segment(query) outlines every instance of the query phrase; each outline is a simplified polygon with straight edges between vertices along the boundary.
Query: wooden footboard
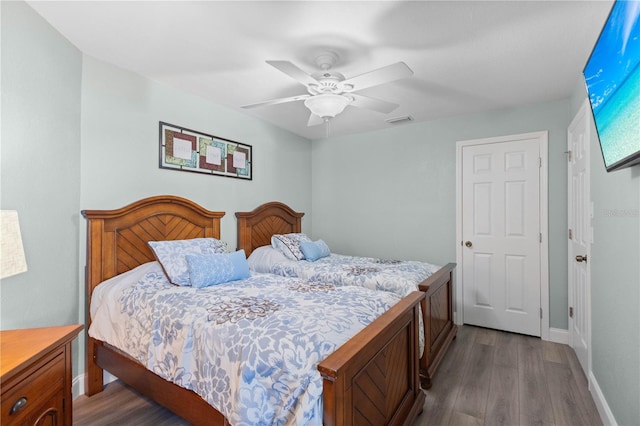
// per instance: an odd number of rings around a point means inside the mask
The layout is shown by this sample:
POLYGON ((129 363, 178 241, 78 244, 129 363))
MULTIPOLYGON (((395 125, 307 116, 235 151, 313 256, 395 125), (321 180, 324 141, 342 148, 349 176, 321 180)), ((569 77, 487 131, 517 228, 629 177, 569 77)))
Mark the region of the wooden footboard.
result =
POLYGON ((449 263, 421 283, 419 287, 426 295, 422 302, 422 308, 425 336, 425 347, 423 355, 420 361, 420 374, 422 387, 426 389, 430 388, 433 376, 438 366, 442 360, 450 344, 457 334, 457 327, 454 322, 453 311, 453 271, 456 265, 455 263, 449 263))
POLYGON ((318 369, 324 378, 323 389, 324 425, 382 425, 411 424, 417 415, 422 412, 425 396, 420 388, 418 371, 419 335, 419 307, 425 293, 415 292, 405 298, 319 364, 318 369))

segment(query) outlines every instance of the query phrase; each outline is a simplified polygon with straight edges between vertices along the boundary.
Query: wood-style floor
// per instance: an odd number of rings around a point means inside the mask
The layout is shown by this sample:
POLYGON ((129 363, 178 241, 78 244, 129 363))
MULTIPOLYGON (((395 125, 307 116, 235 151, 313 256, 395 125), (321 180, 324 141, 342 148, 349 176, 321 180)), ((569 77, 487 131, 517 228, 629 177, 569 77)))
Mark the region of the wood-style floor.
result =
POLYGON ((603 425, 588 389, 587 381, 573 350, 569 346, 543 341, 538 338, 469 326, 459 327, 457 336, 435 374, 432 388, 426 392, 425 409, 416 422, 416 426, 437 425, 465 426, 470 425, 580 425, 603 425))
MULTIPOLYGON (((424 410, 417 420, 415 426, 440 425, 462 426, 472 425, 603 425, 587 387, 587 382, 572 349, 565 345, 546 342, 536 338, 464 325, 459 329, 458 334, 434 377, 432 389, 427 390, 424 410)), ((147 425, 151 426, 188 425, 188 423, 116 381, 108 385, 103 392, 90 398, 81 396, 73 401, 74 425, 147 425)))

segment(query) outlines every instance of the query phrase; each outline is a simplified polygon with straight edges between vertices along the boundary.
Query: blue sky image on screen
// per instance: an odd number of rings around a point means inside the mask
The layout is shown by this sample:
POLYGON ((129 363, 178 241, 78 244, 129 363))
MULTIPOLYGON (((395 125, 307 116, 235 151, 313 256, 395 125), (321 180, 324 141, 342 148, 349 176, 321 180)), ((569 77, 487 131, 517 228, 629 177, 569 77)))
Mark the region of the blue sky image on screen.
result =
POLYGON ((584 70, 584 74, 606 166, 608 167, 640 150, 640 1, 624 1, 618 0, 614 5, 607 22, 584 70))

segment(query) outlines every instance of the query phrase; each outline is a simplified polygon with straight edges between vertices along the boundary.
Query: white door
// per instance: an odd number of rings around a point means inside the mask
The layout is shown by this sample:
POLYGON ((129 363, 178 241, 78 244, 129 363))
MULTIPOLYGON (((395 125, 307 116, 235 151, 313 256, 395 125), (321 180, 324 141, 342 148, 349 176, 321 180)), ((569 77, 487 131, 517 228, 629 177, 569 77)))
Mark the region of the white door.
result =
POLYGON ((589 164, 590 123, 588 114, 587 99, 571 123, 568 130, 568 223, 569 229, 568 233, 569 241, 568 247, 569 303, 569 330, 570 344, 573 348, 587 377, 589 377, 590 305, 590 270, 588 262, 591 239, 591 218, 589 164))
POLYGON ((542 163, 541 144, 542 133, 489 139, 466 145, 462 142, 459 166, 461 170, 461 238, 463 318, 464 323, 536 336, 541 336, 541 259, 540 172, 542 163))

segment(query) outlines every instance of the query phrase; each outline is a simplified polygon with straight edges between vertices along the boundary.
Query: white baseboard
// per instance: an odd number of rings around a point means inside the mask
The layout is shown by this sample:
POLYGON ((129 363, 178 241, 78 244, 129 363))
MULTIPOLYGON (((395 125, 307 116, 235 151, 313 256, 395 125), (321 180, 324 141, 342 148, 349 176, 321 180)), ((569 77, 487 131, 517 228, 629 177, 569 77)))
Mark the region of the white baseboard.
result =
POLYGON ((616 426, 618 425, 603 395, 601 390, 598 385, 593 373, 589 373, 589 380, 590 392, 593 398, 602 421, 605 426, 616 426))
MULTIPOLYGON (((548 341, 555 342, 553 343, 569 344, 569 334, 568 330, 553 328, 549 328, 548 337, 548 341)), ((464 325, 460 321, 457 312, 454 311, 454 323, 459 326, 464 325)))
POLYGON ((75 377, 72 381, 72 399, 74 399, 81 395, 85 394, 84 390, 84 386, 85 380, 84 381, 85 374, 81 374, 81 375, 75 377))
POLYGON ((568 330, 553 328, 549 328, 549 335, 548 333, 549 339, 547 340, 556 343, 565 344, 569 345, 569 334, 568 330))
POLYGON ((106 385, 116 380, 118 380, 118 377, 115 376, 106 371, 104 371, 103 379, 103 383, 106 385))
MULTIPOLYGON (((85 395, 85 372, 75 377, 72 381, 72 398, 74 399, 81 395, 85 395)), ((117 377, 105 371, 104 370, 103 376, 103 380, 105 385, 114 381, 117 380, 117 377)))

